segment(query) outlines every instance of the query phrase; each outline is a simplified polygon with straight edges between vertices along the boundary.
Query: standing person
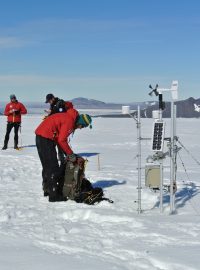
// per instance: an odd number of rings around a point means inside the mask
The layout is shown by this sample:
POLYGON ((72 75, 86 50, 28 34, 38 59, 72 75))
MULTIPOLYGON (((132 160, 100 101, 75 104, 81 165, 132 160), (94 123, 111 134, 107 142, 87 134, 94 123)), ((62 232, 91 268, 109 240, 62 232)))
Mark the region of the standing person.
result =
POLYGON ((4 115, 8 116, 7 117, 7 128, 5 137, 4 141, 4 145, 2 149, 2 150, 6 150, 8 145, 9 137, 11 131, 14 126, 14 149, 19 149, 18 146, 18 132, 21 125, 21 115, 27 113, 27 110, 23 104, 19 102, 14 94, 13 94, 11 95, 10 96, 10 103, 7 104, 4 111, 4 115))
POLYGON ((45 103, 49 103, 50 105, 50 107, 48 111, 46 112, 48 112, 48 116, 53 114, 55 113, 66 112, 68 109, 73 108, 73 104, 69 101, 64 101, 64 100, 54 96, 53 94, 47 94, 46 97, 46 99, 45 103))
POLYGON ((67 156, 67 158, 73 162, 79 161, 76 156, 73 152, 68 143, 68 138, 75 130, 87 127, 91 124, 92 120, 90 116, 85 114, 80 116, 74 108, 66 110, 68 111, 64 113, 59 113, 52 115, 48 117, 39 125, 35 131, 36 137, 36 144, 43 170, 42 171, 43 184, 44 196, 49 195, 49 202, 61 201, 63 200, 62 191, 62 170, 58 162, 56 148, 57 143, 62 150, 67 156))

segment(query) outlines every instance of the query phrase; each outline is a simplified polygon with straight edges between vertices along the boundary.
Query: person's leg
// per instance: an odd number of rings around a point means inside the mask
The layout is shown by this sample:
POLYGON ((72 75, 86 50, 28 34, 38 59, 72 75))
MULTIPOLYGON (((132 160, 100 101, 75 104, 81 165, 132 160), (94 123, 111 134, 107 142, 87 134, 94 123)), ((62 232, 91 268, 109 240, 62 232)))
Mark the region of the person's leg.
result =
POLYGON ((4 145, 2 149, 2 150, 6 150, 8 145, 9 137, 11 131, 13 127, 13 123, 9 122, 7 124, 7 128, 5 137, 4 141, 4 145))
POLYGON ((66 163, 61 163, 60 167, 59 168, 59 175, 58 180, 59 178, 58 185, 58 194, 62 195, 63 193, 63 189, 64 181, 65 173, 66 163))
POLYGON ((44 171, 43 169, 42 171, 42 177, 43 179, 42 186, 44 194, 44 196, 49 196, 49 193, 47 180, 47 176, 44 171))
POLYGON ((65 162, 66 157, 65 154, 59 145, 57 145, 58 153, 58 158, 60 162, 60 164, 64 164, 65 162))
POLYGON ((58 184, 58 193, 61 194, 63 193, 64 177, 65 173, 66 161, 66 156, 64 152, 58 144, 57 146, 58 154, 58 158, 60 165, 60 169, 59 167, 60 173, 60 178, 59 178, 60 180, 58 184))
POLYGON ((45 160, 43 148, 43 143, 42 143, 44 139, 42 137, 38 136, 36 136, 36 145, 38 152, 39 157, 42 165, 42 179, 43 177, 42 186, 44 194, 44 196, 48 196, 49 194, 47 179, 47 172, 46 174, 44 167, 45 169, 45 160))
POLYGON ((18 147, 18 131, 20 127, 20 123, 14 123, 14 149, 17 149, 18 147))
POLYGON ((47 139, 43 138, 40 136, 36 136, 36 144, 38 151, 39 156, 43 167, 43 171, 42 176, 43 174, 43 180, 46 185, 47 182, 47 186, 49 195, 49 201, 56 201, 61 199, 59 198, 58 197, 58 189, 60 178, 60 171, 57 157, 57 153, 55 147, 56 146, 54 141, 47 139))

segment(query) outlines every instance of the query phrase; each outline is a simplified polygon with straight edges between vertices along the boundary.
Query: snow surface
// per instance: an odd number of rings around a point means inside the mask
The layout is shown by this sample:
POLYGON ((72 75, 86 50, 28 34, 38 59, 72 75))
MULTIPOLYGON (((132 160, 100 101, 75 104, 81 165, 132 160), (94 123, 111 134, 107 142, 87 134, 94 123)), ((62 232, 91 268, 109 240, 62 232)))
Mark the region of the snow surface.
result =
MULTIPOLYGON (((176 214, 169 216, 169 194, 164 194, 164 213, 160 215, 159 204, 159 193, 154 193, 143 186, 142 193, 142 215, 137 215, 137 161, 136 126, 133 119, 110 119, 98 118, 94 119, 93 129, 78 130, 71 139, 72 148, 77 153, 89 153, 86 175, 96 186, 103 186, 106 196, 114 200, 114 205, 104 201, 97 205, 93 206, 78 204, 72 201, 49 203, 47 198, 43 197, 41 185, 41 167, 35 144, 34 130, 41 121, 41 116, 35 115, 23 116, 22 134, 20 140, 24 147, 20 152, 13 149, 13 131, 10 140, 9 149, 5 151, 0 151, 0 203, 0 270, 41 270, 50 269, 121 270, 138 270, 142 269, 155 270, 181 270, 200 269, 200 181, 199 177, 200 165, 192 159, 183 148, 180 154, 186 169, 186 174, 180 160, 178 160, 178 189, 176 195, 176 214), (92 153, 100 153, 100 170, 98 170, 97 156, 92 153)), ((199 124, 199 119, 178 119, 177 127, 180 140, 198 161, 200 158, 200 150, 199 141, 200 137, 199 124)), ((142 119, 142 137, 151 137, 152 125, 152 119, 142 119)), ((2 146, 6 127, 6 118, 2 116, 0 120, 0 142, 2 146)), ((143 141, 143 164, 145 164, 145 159, 150 153, 150 141, 143 141)), ((169 182, 169 168, 166 167, 165 182, 169 182)), ((168 133, 170 124, 167 119, 168 133)))

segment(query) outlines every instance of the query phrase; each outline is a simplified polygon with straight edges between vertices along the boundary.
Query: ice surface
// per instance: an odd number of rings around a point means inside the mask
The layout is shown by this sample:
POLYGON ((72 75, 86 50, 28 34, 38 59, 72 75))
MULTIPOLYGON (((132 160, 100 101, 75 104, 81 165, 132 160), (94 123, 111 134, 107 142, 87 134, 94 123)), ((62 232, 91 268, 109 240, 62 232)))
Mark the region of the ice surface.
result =
MULTIPOLYGON (((36 270, 54 269, 117 270, 138 270, 142 269, 155 270, 182 270, 199 269, 200 259, 200 188, 200 167, 183 148, 180 153, 185 169, 178 158, 178 172, 177 176, 178 188, 176 195, 176 207, 177 211, 175 215, 169 215, 169 196, 165 193, 164 200, 164 214, 159 213, 159 194, 152 192, 143 186, 142 193, 142 204, 143 214, 137 215, 137 161, 136 126, 133 119, 113 119, 95 118, 92 130, 88 129, 78 130, 71 139, 72 149, 77 153, 88 153, 87 177, 97 186, 103 187, 106 196, 114 200, 114 205, 104 201, 96 206, 90 206, 69 201, 65 202, 49 203, 47 198, 43 197, 41 186, 41 165, 36 151, 34 131, 42 117, 37 115, 27 116, 23 117, 22 131, 20 141, 24 147, 22 151, 13 150, 13 132, 11 135, 8 150, 0 152, 0 270, 36 270), (91 153, 100 153, 100 171, 98 170, 97 157, 91 153)), ((196 159, 200 161, 200 140, 199 119, 178 119, 177 127, 179 138, 196 159)), ((152 119, 142 119, 142 137, 150 137, 152 130, 152 119)), ((2 116, 0 120, 0 142, 2 147, 6 128, 6 118, 2 116)), ((147 155, 151 154, 149 141, 144 141, 142 149, 143 165, 147 155)), ((166 169, 165 183, 169 181, 169 169, 166 169)), ((167 119, 167 133, 170 125, 167 119)))

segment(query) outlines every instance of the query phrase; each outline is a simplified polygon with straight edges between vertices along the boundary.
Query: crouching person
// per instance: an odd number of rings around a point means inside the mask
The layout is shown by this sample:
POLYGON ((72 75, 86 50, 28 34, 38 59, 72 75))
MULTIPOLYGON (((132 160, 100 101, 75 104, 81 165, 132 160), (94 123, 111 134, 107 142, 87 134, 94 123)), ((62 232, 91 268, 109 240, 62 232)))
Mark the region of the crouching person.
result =
POLYGON ((44 196, 48 193, 50 202, 61 201, 65 200, 62 193, 63 185, 63 168, 59 166, 57 155, 56 146, 57 144, 61 148, 68 157, 75 160, 75 156, 73 152, 68 143, 68 137, 77 129, 81 129, 90 126, 92 120, 90 116, 85 114, 80 116, 75 109, 71 108, 66 112, 52 115, 47 118, 39 125, 35 131, 36 137, 36 144, 38 152, 39 157, 42 165, 42 172, 43 184, 44 196))

